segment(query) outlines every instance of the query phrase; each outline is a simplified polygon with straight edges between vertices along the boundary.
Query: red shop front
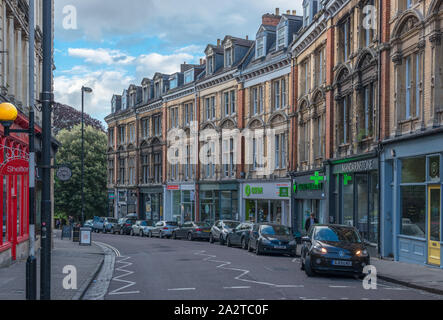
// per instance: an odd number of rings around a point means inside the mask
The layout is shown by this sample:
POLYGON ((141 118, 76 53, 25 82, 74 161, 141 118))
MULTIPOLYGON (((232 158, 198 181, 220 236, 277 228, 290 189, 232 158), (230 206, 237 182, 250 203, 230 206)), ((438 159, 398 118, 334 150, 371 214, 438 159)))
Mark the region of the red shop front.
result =
MULTIPOLYGON (((28 192, 29 178, 29 159, 28 138, 27 134, 13 134, 8 137, 4 137, 0 125, 0 215, 2 218, 0 220, 0 265, 6 265, 12 261, 25 258, 27 253, 29 234, 29 196, 28 192)), ((23 115, 19 115, 19 117, 12 128, 26 129, 28 121, 23 115)))

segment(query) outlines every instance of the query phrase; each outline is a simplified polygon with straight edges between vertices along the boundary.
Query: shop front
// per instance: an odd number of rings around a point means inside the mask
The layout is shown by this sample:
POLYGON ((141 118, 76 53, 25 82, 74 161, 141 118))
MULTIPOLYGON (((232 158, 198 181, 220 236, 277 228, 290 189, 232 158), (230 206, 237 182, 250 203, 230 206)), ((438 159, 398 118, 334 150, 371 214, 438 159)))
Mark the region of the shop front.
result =
POLYGON ((153 187, 151 188, 141 188, 139 195, 140 214, 139 215, 140 219, 145 220, 151 220, 155 222, 160 221, 164 219, 163 202, 163 187, 153 187))
POLYGON ((291 182, 289 181, 273 182, 263 182, 243 183, 241 184, 242 196, 242 212, 241 216, 242 221, 247 221, 259 223, 267 222, 271 223, 282 224, 289 227, 292 227, 290 207, 291 209, 291 182))
POLYGON ((199 186, 200 194, 199 198, 200 208, 200 221, 213 223, 218 220, 239 220, 240 218, 238 189, 239 185, 236 183, 227 183, 209 184, 201 183, 199 186))
POLYGON ((326 177, 324 171, 316 171, 314 172, 309 172, 301 174, 295 174, 293 181, 293 190, 294 222, 294 230, 301 233, 302 235, 306 234, 305 224, 312 212, 321 224, 325 224, 329 222, 326 212, 325 199, 325 183, 326 177))
POLYGON ((382 209, 383 214, 382 237, 382 256, 393 256, 396 261, 431 265, 443 267, 441 252, 442 241, 443 181, 441 173, 443 169, 443 133, 401 142, 387 144, 382 155, 382 209))
POLYGON ((196 214, 195 199, 195 184, 172 184, 167 186, 166 195, 166 205, 168 209, 166 210, 168 213, 166 218, 179 223, 182 223, 190 221, 195 221, 196 214))
POLYGON ((330 214, 333 216, 329 221, 336 221, 341 224, 357 227, 369 250, 372 255, 378 254, 379 240, 379 221, 380 217, 379 204, 379 159, 375 153, 370 155, 333 161, 329 162, 330 181, 329 190, 330 194, 329 201, 330 214))

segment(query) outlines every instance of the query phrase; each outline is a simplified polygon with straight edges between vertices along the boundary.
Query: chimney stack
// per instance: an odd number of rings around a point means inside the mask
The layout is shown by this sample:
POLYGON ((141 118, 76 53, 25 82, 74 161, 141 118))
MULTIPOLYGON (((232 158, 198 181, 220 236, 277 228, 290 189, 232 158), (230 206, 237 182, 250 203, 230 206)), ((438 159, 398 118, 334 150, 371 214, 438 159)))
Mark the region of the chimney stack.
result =
POLYGON ((221 40, 219 39, 217 39, 217 46, 220 46, 221 40))
POLYGON ((202 57, 201 59, 200 57, 200 65, 204 64, 202 63, 203 61, 202 57))
POLYGON ((280 11, 279 7, 278 9, 277 7, 275 10, 275 15, 277 15, 278 16, 280 11))
POLYGON ((292 15, 296 15, 296 10, 292 10, 292 15))
POLYGON ((248 35, 246 35, 246 40, 249 40, 248 35))

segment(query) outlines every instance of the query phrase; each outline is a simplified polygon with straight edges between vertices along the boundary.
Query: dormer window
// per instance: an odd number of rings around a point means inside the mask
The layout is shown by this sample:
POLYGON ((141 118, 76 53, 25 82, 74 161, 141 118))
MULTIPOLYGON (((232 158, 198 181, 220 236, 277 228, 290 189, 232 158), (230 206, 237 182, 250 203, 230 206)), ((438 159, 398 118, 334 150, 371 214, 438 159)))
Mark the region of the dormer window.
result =
POLYGON ((208 74, 212 74, 214 71, 214 56, 210 56, 210 58, 208 55, 207 59, 208 63, 208 74))
POLYGON ((304 21, 304 27, 308 26, 313 20, 314 16, 317 14, 318 10, 318 0, 305 0, 304 5, 303 3, 304 11, 304 15, 303 13, 304 21))
POLYGON ((178 80, 177 76, 174 76, 170 81, 170 89, 174 89, 175 88, 178 86, 178 80))
POLYGON ((287 45, 287 28, 288 22, 286 19, 285 22, 280 25, 279 25, 277 33, 277 49, 288 46, 287 45))
POLYGON ((128 106, 128 104, 127 91, 124 91, 122 97, 122 110, 126 110, 128 106))
POLYGON ((186 84, 190 83, 194 81, 194 69, 193 69, 186 71, 184 75, 184 83, 186 84))
POLYGON ((233 51, 232 47, 225 49, 225 67, 229 67, 232 66, 233 59, 232 54, 233 56, 233 51))
POLYGON ((256 39, 256 58, 259 58, 265 55, 265 38, 263 37, 256 39))

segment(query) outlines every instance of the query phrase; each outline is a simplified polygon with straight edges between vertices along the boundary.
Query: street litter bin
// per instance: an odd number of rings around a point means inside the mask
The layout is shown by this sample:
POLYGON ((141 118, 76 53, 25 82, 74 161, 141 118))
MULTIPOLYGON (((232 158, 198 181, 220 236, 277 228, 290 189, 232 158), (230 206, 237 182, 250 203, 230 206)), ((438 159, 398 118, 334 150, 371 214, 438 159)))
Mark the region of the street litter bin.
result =
POLYGON ((80 228, 80 245, 83 246, 91 246, 92 242, 91 241, 92 230, 91 228, 83 227, 85 228, 80 228))
POLYGON ((73 242, 80 242, 80 227, 74 226, 73 229, 73 242))

